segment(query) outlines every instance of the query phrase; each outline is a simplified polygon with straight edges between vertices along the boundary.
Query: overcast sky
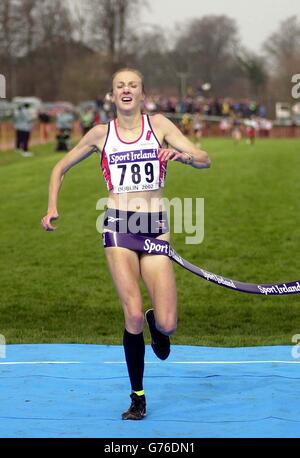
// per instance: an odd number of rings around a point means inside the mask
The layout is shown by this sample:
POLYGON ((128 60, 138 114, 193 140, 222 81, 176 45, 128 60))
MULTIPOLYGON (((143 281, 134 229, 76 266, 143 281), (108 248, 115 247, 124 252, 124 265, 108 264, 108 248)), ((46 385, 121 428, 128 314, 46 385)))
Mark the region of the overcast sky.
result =
POLYGON ((224 14, 235 19, 238 24, 243 45, 254 51, 260 51, 260 47, 263 42, 271 33, 277 29, 281 21, 292 15, 297 15, 300 21, 300 0, 148 0, 148 7, 144 9, 141 18, 141 23, 152 24, 156 24, 168 29, 172 34, 176 31, 175 24, 189 19, 211 14, 219 15, 224 14))

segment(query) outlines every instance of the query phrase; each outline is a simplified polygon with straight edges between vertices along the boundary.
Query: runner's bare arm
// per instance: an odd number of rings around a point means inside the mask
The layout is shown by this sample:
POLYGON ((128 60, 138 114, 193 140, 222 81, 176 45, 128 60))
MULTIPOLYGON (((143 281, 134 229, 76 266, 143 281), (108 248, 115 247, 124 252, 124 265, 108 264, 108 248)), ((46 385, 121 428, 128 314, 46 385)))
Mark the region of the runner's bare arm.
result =
POLYGON ((40 221, 45 230, 54 230, 54 228, 51 224, 51 220, 54 220, 58 218, 57 203, 59 191, 64 177, 67 171, 78 163, 91 155, 102 144, 107 132, 107 126, 103 125, 98 125, 91 129, 70 152, 67 153, 55 166, 52 170, 49 187, 49 194, 47 215, 40 221))
MULTIPOLYGON (((159 126, 164 135, 165 141, 173 148, 180 152, 181 154, 175 156, 175 160, 184 163, 188 164, 196 168, 210 168, 211 162, 206 152, 200 149, 195 145, 186 137, 182 133, 171 121, 164 116, 160 114, 156 115, 156 120, 159 124, 159 126)), ((163 159, 168 159, 168 154, 166 153, 163 159)))

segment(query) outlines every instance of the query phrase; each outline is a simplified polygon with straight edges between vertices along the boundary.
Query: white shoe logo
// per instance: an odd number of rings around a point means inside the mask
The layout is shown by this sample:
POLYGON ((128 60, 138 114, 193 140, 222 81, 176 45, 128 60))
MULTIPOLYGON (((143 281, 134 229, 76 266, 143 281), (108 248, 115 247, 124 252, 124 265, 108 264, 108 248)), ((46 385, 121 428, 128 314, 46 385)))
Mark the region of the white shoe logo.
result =
POLYGON ((159 224, 157 225, 161 228, 165 228, 165 220, 159 220, 155 222, 159 224))
POLYGON ((108 222, 111 223, 118 222, 116 221, 125 220, 122 218, 115 218, 111 216, 108 217, 108 222))

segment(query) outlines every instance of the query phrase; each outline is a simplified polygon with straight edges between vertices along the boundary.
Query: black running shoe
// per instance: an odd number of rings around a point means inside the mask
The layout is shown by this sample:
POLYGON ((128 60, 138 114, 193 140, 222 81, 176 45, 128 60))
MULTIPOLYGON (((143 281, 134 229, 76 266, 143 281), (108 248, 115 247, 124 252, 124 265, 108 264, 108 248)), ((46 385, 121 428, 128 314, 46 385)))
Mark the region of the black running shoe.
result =
POLYGON ((130 396, 132 401, 131 405, 127 411, 122 414, 122 419, 125 420, 142 420, 146 415, 146 399, 144 395, 140 396, 133 392, 130 396))
POLYGON ((155 320, 154 313, 153 309, 148 309, 145 314, 145 318, 148 324, 152 340, 151 345, 154 352, 159 359, 163 360, 167 359, 170 353, 170 338, 162 333, 156 328, 155 324, 155 320))

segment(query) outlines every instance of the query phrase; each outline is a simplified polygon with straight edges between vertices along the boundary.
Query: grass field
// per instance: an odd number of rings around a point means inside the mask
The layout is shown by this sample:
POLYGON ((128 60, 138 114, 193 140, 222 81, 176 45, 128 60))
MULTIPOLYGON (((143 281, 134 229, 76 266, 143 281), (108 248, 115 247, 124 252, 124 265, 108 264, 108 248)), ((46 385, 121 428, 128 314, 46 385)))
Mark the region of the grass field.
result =
MULTIPOLYGON (((106 266, 100 236, 94 227, 99 213, 96 209, 96 200, 107 195, 99 167, 99 160, 95 155, 73 168, 66 177, 60 197, 58 231, 46 234, 40 227, 40 219, 46 210, 49 175, 53 166, 61 156, 53 151, 53 145, 49 145, 33 147, 35 158, 24 158, 11 151, 0 152, 1 265, 0 288, 0 333, 6 337, 7 343, 39 343, 52 342, 120 344, 122 340, 123 326, 122 312, 106 266)), ((290 281, 300 279, 300 215, 299 206, 300 184, 300 142, 296 140, 260 140, 254 147, 244 144, 235 147, 228 139, 203 139, 203 145, 214 162, 210 170, 199 171, 176 163, 169 164, 165 197, 205 197, 205 238, 201 245, 184 245, 184 234, 174 234, 172 241, 177 251, 190 261, 215 273, 246 282, 261 283, 290 281)), ((205 282, 176 265, 179 307, 179 324, 173 343, 218 346, 229 346, 291 344, 292 335, 300 333, 300 296, 270 297, 245 295, 205 282)), ((150 305, 144 288, 145 309, 150 305)))

